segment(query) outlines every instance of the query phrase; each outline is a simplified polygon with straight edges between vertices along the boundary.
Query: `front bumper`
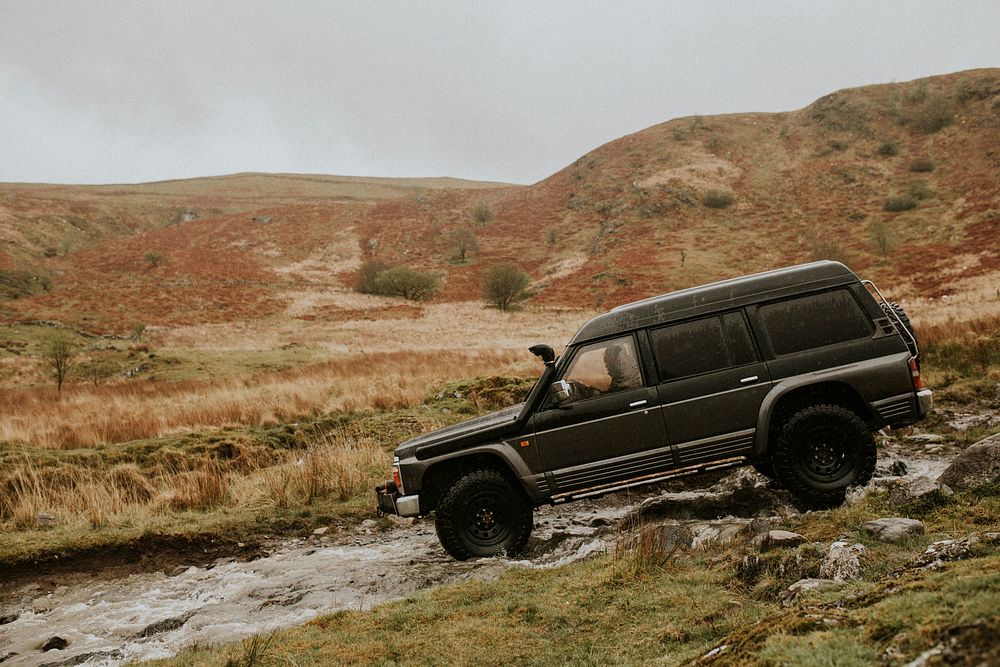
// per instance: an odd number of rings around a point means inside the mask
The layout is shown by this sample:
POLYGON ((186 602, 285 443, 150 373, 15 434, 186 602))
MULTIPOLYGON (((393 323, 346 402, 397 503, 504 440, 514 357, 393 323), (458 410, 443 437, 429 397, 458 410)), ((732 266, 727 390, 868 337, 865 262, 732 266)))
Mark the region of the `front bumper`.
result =
POLYGON ((933 393, 931 389, 925 389, 918 390, 917 395, 919 412, 922 417, 928 414, 933 407, 933 393))
POLYGON ((378 511, 388 514, 393 514, 403 517, 415 517, 420 515, 420 504, 418 495, 401 495, 394 481, 387 481, 375 487, 378 511))

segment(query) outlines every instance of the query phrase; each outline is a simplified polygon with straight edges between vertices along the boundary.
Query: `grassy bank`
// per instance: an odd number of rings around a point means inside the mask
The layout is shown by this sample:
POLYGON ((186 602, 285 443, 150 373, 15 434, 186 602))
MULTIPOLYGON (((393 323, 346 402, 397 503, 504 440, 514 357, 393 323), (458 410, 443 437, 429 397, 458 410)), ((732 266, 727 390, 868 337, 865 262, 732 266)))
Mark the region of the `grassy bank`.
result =
POLYGON ((344 411, 273 426, 248 426, 179 434, 90 448, 53 449, 0 444, 0 563, 12 563, 166 535, 201 536, 222 535, 245 542, 282 529, 373 515, 372 487, 387 474, 394 445, 413 435, 516 402, 523 396, 531 382, 516 378, 496 376, 438 387, 421 403, 392 410, 344 411))
POLYGON ((622 538, 613 552, 588 561, 549 570, 513 568, 494 581, 477 581, 437 588, 367 612, 345 611, 322 617, 300 627, 230 646, 190 649, 163 665, 353 665, 517 664, 532 665, 672 665, 694 660, 723 645, 711 664, 867 665, 876 662, 902 664, 940 643, 956 642, 963 655, 987 661, 998 650, 991 639, 1000 627, 1000 546, 983 539, 973 547, 969 559, 926 569, 911 567, 915 558, 934 540, 1000 530, 1000 489, 990 488, 904 509, 926 523, 927 533, 899 544, 878 543, 860 530, 861 522, 886 514, 885 497, 876 494, 853 506, 788 519, 783 527, 801 532, 811 541, 797 548, 759 553, 748 533, 733 542, 693 551, 665 552, 652 540, 622 538), (861 579, 785 601, 782 595, 791 582, 815 576, 830 541, 839 537, 867 545, 869 552, 861 579), (266 645, 262 657, 252 664, 247 658, 266 645))

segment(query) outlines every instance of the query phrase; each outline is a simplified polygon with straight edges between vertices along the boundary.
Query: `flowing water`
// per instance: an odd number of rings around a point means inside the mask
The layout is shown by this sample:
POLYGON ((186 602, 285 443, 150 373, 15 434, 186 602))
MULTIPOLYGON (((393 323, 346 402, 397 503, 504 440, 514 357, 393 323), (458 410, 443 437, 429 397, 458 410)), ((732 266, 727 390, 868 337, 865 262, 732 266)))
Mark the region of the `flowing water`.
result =
MULTIPOLYGON (((59 588, 41 596, 37 589, 24 588, 19 605, 4 611, 7 622, 0 625, 0 662, 4 667, 26 665, 112 665, 173 655, 188 645, 228 642, 298 624, 338 610, 361 610, 438 585, 469 579, 490 579, 510 567, 544 568, 562 565, 614 549, 621 519, 652 516, 679 529, 688 547, 735 537, 756 516, 785 516, 795 512, 784 493, 765 488, 762 479, 743 468, 708 490, 579 502, 538 510, 534 534, 523 559, 488 558, 463 562, 453 561, 438 544, 431 520, 380 532, 372 520, 353 530, 336 536, 312 536, 284 542, 265 557, 246 562, 223 559, 208 566, 133 575, 126 578, 59 588), (42 651, 43 645, 56 637, 67 642, 65 647, 42 651)), ((940 461, 909 460, 910 475, 940 472, 940 461)))

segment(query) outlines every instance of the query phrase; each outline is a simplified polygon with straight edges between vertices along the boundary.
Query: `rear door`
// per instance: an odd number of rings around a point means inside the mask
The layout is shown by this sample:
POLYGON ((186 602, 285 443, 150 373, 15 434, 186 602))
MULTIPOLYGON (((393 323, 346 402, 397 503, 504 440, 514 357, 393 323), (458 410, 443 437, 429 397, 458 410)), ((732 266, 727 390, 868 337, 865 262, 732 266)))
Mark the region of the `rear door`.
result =
POLYGON ((574 388, 574 397, 559 404, 552 399, 533 418, 536 442, 543 467, 552 473, 557 493, 639 476, 648 465, 629 456, 660 448, 669 468, 671 455, 662 418, 657 409, 656 389, 648 384, 641 368, 633 334, 587 345, 577 349, 560 379, 570 382, 574 388))
POLYGON ((767 367, 761 358, 742 309, 686 321, 650 330, 649 338, 658 374, 657 391, 668 436, 673 447, 676 465, 680 467, 746 454, 752 449, 759 408, 771 385, 767 367))

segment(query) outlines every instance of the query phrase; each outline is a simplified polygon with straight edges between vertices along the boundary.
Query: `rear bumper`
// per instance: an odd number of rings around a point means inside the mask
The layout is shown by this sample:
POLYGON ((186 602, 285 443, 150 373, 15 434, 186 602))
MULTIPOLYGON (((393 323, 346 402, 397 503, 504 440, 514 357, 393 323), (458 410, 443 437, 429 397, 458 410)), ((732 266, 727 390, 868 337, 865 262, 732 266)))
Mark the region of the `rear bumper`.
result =
POLYGON ((917 391, 918 407, 919 413, 921 417, 929 413, 933 406, 933 393, 931 389, 925 389, 927 388, 917 391))
POLYGON ((415 517, 420 515, 420 504, 418 495, 401 495, 394 482, 388 481, 375 487, 377 503, 377 509, 382 513, 393 514, 403 517, 415 517))

